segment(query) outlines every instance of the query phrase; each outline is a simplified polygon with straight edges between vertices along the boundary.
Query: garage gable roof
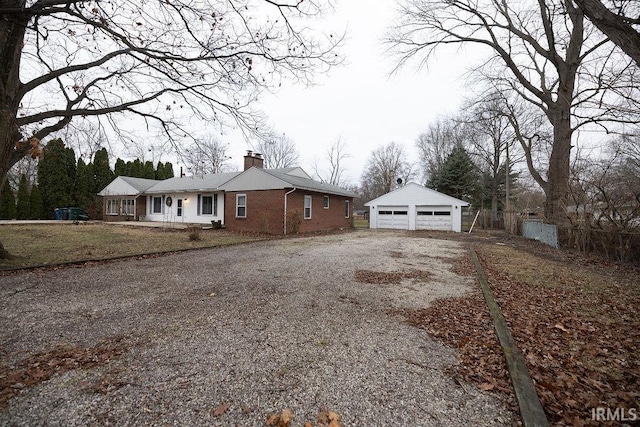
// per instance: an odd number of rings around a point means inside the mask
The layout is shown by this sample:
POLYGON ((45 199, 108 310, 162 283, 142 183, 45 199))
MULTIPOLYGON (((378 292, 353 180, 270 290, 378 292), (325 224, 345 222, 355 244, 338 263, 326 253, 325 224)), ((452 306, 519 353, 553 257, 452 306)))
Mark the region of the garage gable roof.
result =
POLYGON ((366 203, 365 206, 392 205, 453 205, 468 206, 469 203, 415 183, 409 183, 401 187, 366 203))

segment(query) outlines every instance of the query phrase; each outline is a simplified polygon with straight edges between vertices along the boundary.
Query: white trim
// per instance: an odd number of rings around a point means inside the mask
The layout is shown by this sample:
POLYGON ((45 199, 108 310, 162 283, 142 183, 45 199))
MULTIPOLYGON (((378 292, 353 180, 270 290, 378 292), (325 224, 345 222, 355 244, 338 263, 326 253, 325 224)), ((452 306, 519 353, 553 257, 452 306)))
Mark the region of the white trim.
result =
POLYGON ((312 219, 312 196, 310 195, 306 195, 305 194, 304 199, 303 218, 306 219, 312 219), (307 209, 309 210, 309 214, 307 217, 307 209), (308 200, 309 201, 308 206, 307 208, 307 201, 308 200))
POLYGON ((241 193, 243 194, 236 194, 236 200, 235 213, 236 218, 246 218, 247 216, 247 197, 245 193, 241 193), (239 199, 240 197, 244 197, 244 203, 243 205, 239 205, 239 199), (239 215, 239 208, 244 208, 244 215, 239 215))

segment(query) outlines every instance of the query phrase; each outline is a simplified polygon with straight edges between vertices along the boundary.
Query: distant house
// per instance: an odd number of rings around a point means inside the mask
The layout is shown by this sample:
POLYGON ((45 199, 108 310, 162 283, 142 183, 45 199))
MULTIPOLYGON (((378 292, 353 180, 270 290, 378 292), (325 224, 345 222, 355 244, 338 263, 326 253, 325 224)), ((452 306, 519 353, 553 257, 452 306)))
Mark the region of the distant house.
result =
POLYGON ((469 206, 467 202, 455 198, 415 183, 409 183, 401 187, 364 204, 370 208, 369 220, 370 228, 387 229, 418 230, 443 230, 460 232, 462 228, 462 208, 469 206))
POLYGON ((193 177, 178 177, 160 181, 123 177, 118 177, 97 195, 104 197, 105 221, 137 220, 194 223, 204 224, 219 220, 229 230, 262 232, 273 234, 285 234, 346 228, 351 228, 354 194, 339 187, 315 181, 302 169, 298 167, 279 169, 263 169, 262 155, 249 152, 245 158, 245 170, 241 172, 213 174, 193 177))

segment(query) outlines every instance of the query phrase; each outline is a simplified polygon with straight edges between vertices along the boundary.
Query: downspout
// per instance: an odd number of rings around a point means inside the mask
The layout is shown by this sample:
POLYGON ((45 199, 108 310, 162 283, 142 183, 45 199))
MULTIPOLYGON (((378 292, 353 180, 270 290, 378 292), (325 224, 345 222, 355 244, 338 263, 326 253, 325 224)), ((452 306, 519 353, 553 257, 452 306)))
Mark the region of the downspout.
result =
POLYGON ((287 196, 297 190, 298 189, 294 187, 293 189, 286 193, 285 192, 284 199, 284 234, 286 237, 287 233, 287 196))

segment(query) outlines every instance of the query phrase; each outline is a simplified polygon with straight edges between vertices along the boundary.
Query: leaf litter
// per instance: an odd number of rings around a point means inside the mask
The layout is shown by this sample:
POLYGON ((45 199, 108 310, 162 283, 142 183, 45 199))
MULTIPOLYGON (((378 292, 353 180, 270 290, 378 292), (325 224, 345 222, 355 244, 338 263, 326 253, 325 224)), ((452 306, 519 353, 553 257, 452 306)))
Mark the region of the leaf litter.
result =
MULTIPOLYGON (((637 355, 637 344, 640 340, 640 286, 638 270, 632 266, 617 265, 567 252, 544 248, 523 239, 516 239, 508 245, 478 244, 476 249, 490 284, 516 342, 525 359, 536 389, 551 424, 574 426, 617 425, 617 421, 592 420, 593 410, 608 408, 612 412, 637 408, 640 400, 640 359, 637 355)), ((424 329, 430 335, 459 350, 460 363, 447 368, 447 372, 461 385, 469 381, 480 389, 498 394, 516 412, 517 405, 503 356, 479 286, 464 297, 447 298, 424 310, 395 309, 391 313, 403 315, 407 323, 424 329)), ((475 269, 468 255, 457 260, 452 269, 460 275, 475 276, 475 269)))

